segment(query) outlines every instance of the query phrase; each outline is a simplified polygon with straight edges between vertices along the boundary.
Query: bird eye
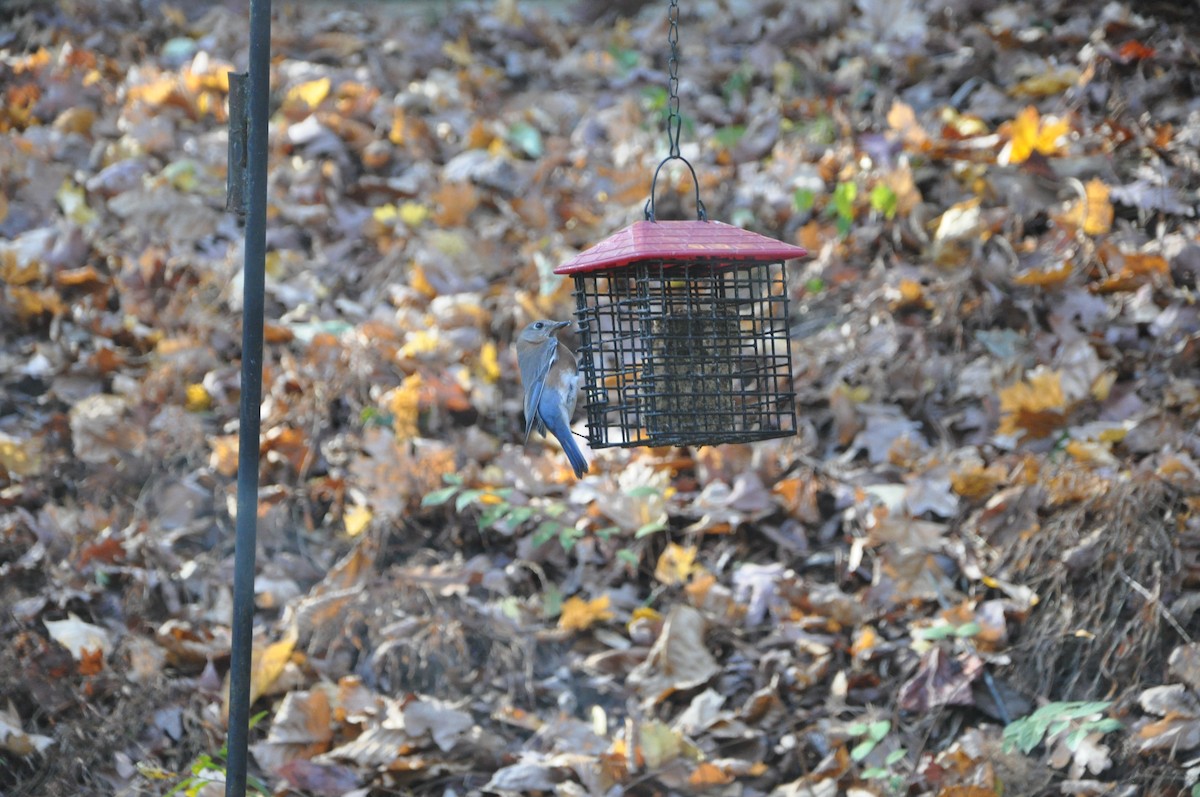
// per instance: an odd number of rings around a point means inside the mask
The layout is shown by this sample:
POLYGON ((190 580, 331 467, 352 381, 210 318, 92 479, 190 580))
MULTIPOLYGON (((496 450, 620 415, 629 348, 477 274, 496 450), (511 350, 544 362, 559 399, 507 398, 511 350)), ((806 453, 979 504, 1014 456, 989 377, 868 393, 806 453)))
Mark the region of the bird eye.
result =
POLYGON ((534 325, 535 328, 541 330, 544 326, 545 325, 541 322, 536 322, 534 325))

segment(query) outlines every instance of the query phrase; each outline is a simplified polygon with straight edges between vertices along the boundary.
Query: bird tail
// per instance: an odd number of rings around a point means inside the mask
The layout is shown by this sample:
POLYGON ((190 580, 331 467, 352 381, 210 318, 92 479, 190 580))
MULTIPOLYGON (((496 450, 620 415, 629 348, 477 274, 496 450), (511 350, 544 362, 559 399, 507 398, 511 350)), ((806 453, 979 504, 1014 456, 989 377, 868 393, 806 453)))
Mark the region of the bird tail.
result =
POLYGON ((550 429, 559 441, 574 471, 577 478, 582 478, 589 468, 587 461, 575 440, 568 425, 560 429, 550 429))

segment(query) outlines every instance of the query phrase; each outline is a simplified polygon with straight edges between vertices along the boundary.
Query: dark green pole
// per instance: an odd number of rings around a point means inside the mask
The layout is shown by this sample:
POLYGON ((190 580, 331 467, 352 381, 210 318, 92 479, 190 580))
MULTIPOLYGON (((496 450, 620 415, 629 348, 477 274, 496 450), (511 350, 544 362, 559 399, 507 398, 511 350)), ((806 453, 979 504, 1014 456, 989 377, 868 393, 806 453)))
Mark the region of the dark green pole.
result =
MULTIPOLYGON (((244 251, 243 290, 243 340, 241 378, 236 534, 228 731, 226 797, 244 797, 246 791, 253 633, 256 527, 258 496, 262 376, 267 197, 271 0, 251 0, 248 93, 249 126, 245 151, 245 196, 247 203, 244 251)), ((233 104, 231 100, 231 137, 233 133, 233 104)))

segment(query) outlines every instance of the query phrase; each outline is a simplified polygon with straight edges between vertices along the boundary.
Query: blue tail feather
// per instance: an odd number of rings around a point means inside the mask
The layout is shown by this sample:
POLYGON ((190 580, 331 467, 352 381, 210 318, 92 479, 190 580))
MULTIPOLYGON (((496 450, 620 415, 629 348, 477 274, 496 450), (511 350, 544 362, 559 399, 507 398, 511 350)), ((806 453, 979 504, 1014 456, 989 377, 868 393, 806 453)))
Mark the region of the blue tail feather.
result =
POLYGON ((567 423, 560 422, 548 422, 546 426, 559 442, 567 456, 577 478, 581 478, 588 470, 588 464, 576 441, 567 423))

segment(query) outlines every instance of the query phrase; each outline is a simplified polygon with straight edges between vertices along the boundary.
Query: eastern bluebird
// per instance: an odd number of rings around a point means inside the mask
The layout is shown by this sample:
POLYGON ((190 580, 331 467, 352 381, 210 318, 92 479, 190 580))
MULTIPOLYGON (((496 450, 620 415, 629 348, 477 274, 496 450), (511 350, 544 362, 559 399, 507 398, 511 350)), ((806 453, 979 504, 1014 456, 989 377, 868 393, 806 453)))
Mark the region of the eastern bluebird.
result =
POLYGON ((574 353, 557 339, 556 332, 570 325, 570 321, 539 320, 529 324, 519 335, 516 344, 519 367, 525 390, 524 407, 526 422, 525 442, 535 427, 543 437, 548 429, 557 439, 564 450, 577 477, 581 478, 588 470, 588 464, 573 437, 570 425, 578 394, 579 380, 577 359, 574 353))

